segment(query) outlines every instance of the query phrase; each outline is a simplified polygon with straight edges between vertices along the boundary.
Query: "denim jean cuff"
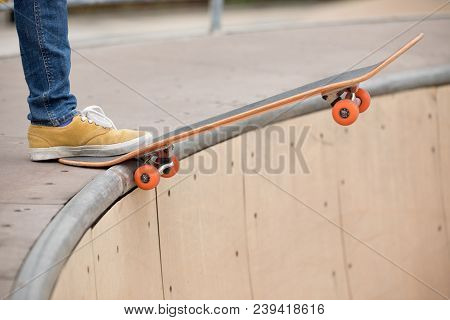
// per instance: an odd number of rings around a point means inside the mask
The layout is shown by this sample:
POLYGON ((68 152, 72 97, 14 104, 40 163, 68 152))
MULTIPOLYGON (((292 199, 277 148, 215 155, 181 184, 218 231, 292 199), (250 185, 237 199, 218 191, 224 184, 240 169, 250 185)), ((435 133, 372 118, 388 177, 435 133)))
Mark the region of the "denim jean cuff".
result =
POLYGON ((51 120, 53 121, 48 120, 44 121, 31 121, 31 124, 35 125, 46 126, 50 126, 55 127, 60 126, 60 125, 72 120, 79 112, 76 110, 71 110, 68 114, 56 119, 51 120))

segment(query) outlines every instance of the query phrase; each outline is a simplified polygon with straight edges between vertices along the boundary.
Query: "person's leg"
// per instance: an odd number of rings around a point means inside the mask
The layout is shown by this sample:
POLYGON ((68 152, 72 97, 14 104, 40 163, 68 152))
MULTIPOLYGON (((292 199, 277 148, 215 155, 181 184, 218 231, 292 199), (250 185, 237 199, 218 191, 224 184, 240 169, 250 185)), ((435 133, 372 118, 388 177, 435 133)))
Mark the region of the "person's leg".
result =
POLYGON ((30 94, 28 100, 30 111, 28 118, 31 122, 28 131, 29 152, 32 160, 44 160, 75 156, 111 156, 127 153, 138 148, 140 143, 144 143, 150 137, 147 133, 130 130, 118 130, 100 107, 92 106, 78 112, 76 108, 76 97, 70 93, 69 75, 71 66, 70 59, 71 52, 68 40, 67 0, 16 0, 14 8, 23 67, 30 94))
POLYGON ((76 113, 76 97, 70 93, 69 75, 71 66, 70 56, 71 52, 68 39, 67 0, 15 0, 14 8, 17 30, 19 38, 22 63, 26 80, 29 90, 28 102, 30 110, 28 118, 33 124, 49 126, 59 126, 69 123, 76 113))
POLYGON ((32 160, 43 160, 74 156, 110 156, 129 152, 137 148, 141 139, 149 136, 144 133, 130 130, 118 130, 99 107, 88 107, 79 113, 76 109, 76 97, 70 93, 69 75, 71 66, 70 59, 71 52, 68 40, 67 0, 16 0, 14 8, 17 29, 24 72, 29 91, 28 102, 30 110, 28 118, 31 122, 28 132, 29 152, 32 160))

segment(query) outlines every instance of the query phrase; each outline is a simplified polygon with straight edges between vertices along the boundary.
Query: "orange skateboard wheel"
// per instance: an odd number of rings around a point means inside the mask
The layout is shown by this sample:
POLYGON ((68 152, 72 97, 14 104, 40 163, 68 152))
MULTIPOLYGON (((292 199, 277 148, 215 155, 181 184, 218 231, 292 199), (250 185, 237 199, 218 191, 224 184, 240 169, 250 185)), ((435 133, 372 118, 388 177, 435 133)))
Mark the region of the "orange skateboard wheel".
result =
POLYGON ((169 168, 167 173, 165 173, 161 174, 162 177, 167 178, 173 177, 179 170, 179 161, 176 156, 172 156, 171 159, 172 163, 173 161, 173 166, 169 168))
POLYGON ((346 99, 338 101, 333 107, 332 110, 332 115, 334 119, 337 123, 341 125, 346 126, 350 125, 356 121, 359 115, 359 110, 357 105, 353 101, 346 99))
POLYGON ((153 166, 146 164, 145 164, 136 169, 135 173, 134 174, 134 179, 137 186, 141 189, 146 190, 150 190, 156 187, 158 184, 160 180, 160 175, 158 170, 153 166))
POLYGON ((371 102, 371 98, 369 93, 365 90, 361 88, 360 88, 356 91, 355 96, 361 100, 361 104, 359 106, 359 112, 361 113, 365 111, 369 108, 371 102))

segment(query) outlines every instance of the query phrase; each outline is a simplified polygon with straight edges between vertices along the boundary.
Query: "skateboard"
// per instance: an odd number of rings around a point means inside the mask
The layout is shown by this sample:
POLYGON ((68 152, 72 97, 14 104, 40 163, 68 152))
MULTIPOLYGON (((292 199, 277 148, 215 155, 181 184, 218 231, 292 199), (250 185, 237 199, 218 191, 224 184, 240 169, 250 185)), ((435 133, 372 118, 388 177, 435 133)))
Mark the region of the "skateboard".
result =
POLYGON ((422 33, 412 39, 391 55, 384 60, 374 65, 345 72, 314 82, 292 90, 210 118, 188 126, 183 127, 162 136, 153 139, 153 141, 129 153, 121 155, 108 157, 74 157, 62 158, 58 160, 61 164, 85 167, 109 167, 134 158, 138 159, 140 166, 135 170, 134 179, 138 187, 145 190, 153 189, 159 184, 160 177, 169 178, 175 175, 179 169, 179 161, 173 153, 173 144, 204 132, 223 126, 278 108, 292 104, 316 95, 321 95, 323 99, 330 103, 332 111, 332 117, 339 125, 348 126, 355 122, 360 114, 367 110, 370 105, 370 94, 359 86, 360 83, 371 78, 399 57, 424 37, 422 33))

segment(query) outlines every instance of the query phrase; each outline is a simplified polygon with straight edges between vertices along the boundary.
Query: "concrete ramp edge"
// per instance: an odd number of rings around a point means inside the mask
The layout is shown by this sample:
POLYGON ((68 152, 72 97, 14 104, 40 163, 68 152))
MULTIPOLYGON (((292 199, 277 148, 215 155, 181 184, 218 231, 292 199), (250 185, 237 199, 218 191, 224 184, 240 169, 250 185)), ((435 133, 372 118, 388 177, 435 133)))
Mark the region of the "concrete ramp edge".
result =
MULTIPOLYGON (((134 188, 133 175, 135 164, 133 160, 125 164, 112 167, 99 175, 88 184, 65 205, 43 231, 23 262, 17 276, 9 299, 49 299, 62 269, 65 263, 87 230, 120 198, 134 188)), ((225 127, 213 132, 209 138, 208 143, 204 143, 205 139, 198 138, 180 143, 176 146, 176 152, 181 160, 197 152, 244 133, 271 124, 325 109, 330 107, 319 96, 311 99, 240 122, 231 128, 225 127)), ((420 88, 450 84, 450 65, 441 65, 435 67, 413 70, 377 77, 365 83, 364 87, 368 89, 373 97, 392 93, 420 88)))

